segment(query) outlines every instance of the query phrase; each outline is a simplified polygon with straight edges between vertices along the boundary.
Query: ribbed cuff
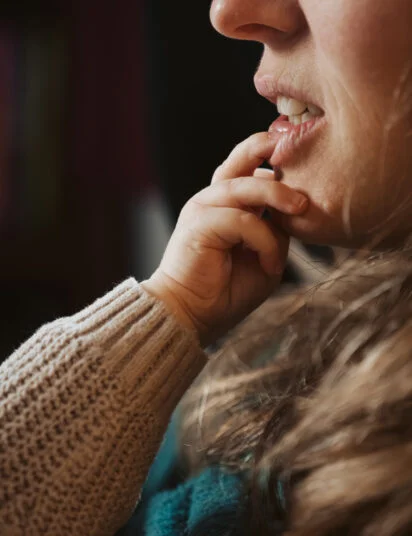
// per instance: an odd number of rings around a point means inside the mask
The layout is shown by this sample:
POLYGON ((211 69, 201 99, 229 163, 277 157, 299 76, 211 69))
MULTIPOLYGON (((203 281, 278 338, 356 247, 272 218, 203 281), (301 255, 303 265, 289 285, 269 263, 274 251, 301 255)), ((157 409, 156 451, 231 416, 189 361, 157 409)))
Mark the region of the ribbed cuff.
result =
POLYGON ((72 325, 78 335, 91 339, 102 346, 104 366, 113 374, 121 377, 122 382, 131 395, 137 395, 141 404, 149 404, 154 411, 164 411, 170 413, 206 362, 206 355, 201 348, 196 333, 181 325, 177 319, 161 301, 148 294, 135 279, 130 278, 88 307, 72 317, 72 325))

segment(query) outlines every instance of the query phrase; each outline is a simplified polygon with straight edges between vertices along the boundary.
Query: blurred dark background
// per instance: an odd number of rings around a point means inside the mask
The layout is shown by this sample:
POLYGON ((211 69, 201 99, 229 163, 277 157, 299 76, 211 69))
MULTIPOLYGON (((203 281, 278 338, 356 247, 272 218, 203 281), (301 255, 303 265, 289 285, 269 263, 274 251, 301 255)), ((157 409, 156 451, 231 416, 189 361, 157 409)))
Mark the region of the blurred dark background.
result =
POLYGON ((182 206, 196 191, 208 184, 214 170, 236 143, 256 131, 266 128, 274 118, 275 109, 256 94, 252 81, 261 51, 258 45, 227 40, 215 32, 208 21, 209 1, 126 0, 122 2, 87 0, 51 2, 33 1, 1 5, 0 10, 0 309, 1 320, 0 360, 5 357, 43 323, 75 312, 130 275, 144 280, 156 266, 182 206))

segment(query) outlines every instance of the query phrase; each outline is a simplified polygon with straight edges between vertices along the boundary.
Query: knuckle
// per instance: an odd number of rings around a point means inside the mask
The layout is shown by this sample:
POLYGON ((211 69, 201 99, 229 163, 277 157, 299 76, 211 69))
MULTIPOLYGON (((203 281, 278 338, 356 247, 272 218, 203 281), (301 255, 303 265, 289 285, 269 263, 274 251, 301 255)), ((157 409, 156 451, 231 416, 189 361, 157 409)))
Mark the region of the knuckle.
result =
POLYGON ((245 193, 245 189, 252 188, 256 189, 255 179, 251 179, 248 177, 237 177, 227 181, 227 188, 228 188, 227 192, 235 197, 240 194, 245 193))
POLYGON ((268 136, 267 132, 259 132, 252 134, 249 138, 252 144, 253 143, 261 145, 262 143, 266 142, 268 136))
POLYGON ((188 219, 195 220, 200 214, 204 207, 200 202, 198 202, 192 197, 183 207, 180 213, 179 219, 185 221, 188 219))
POLYGON ((267 133, 259 132, 250 136, 247 141, 249 145, 247 145, 250 156, 255 155, 259 150, 267 141, 267 133))
POLYGON ((226 181, 225 182, 223 187, 226 191, 226 194, 230 197, 236 196, 239 186, 239 179, 230 179, 226 181))
POLYGON ((206 196, 209 191, 211 187, 212 186, 208 186, 204 188, 196 193, 188 202, 189 203, 195 204, 197 203, 201 204, 202 202, 202 198, 206 196))
POLYGON ((244 147, 247 142, 247 140, 243 140, 235 145, 232 151, 232 155, 234 153, 236 154, 241 151, 242 151, 244 147))
POLYGON ((191 199, 187 201, 182 208, 180 214, 181 216, 185 216, 192 211, 193 204, 193 200, 191 199))
POLYGON ((259 223, 260 221, 258 217, 254 214, 250 212, 244 212, 243 210, 240 214, 239 218, 241 223, 246 226, 253 226, 259 223))
POLYGON ((223 162, 216 168, 213 174, 211 182, 212 185, 216 183, 220 177, 223 172, 224 172, 224 168, 225 162, 223 162))
POLYGON ((198 235, 193 233, 191 240, 190 240, 186 243, 186 247, 187 251, 195 255, 196 256, 200 253, 201 253, 204 248, 203 244, 198 235))

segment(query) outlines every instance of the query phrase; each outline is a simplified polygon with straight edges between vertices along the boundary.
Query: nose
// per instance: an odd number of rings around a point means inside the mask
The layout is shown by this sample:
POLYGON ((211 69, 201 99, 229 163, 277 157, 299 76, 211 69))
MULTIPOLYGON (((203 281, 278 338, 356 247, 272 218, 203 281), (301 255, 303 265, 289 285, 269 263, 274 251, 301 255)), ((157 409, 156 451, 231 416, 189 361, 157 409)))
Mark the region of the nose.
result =
POLYGON ((228 37, 238 39, 258 41, 268 45, 272 39, 284 40, 293 36, 306 24, 304 15, 297 0, 213 0, 210 11, 210 18, 213 26, 220 33, 228 37))

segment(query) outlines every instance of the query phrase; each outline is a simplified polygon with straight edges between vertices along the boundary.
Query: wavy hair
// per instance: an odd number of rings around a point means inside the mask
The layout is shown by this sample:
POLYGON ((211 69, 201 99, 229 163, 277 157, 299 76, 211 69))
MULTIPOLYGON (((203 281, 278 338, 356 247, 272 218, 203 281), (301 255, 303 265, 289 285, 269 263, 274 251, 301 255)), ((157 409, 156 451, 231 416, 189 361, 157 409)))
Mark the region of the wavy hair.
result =
POLYGON ((232 333, 183 401, 182 443, 191 467, 195 469, 205 464, 218 464, 247 474, 246 533, 275 534, 273 527, 287 536, 337 535, 390 536, 412 534, 412 249, 408 246, 403 252, 389 252, 348 259, 342 266, 317 285, 270 299, 232 333))

